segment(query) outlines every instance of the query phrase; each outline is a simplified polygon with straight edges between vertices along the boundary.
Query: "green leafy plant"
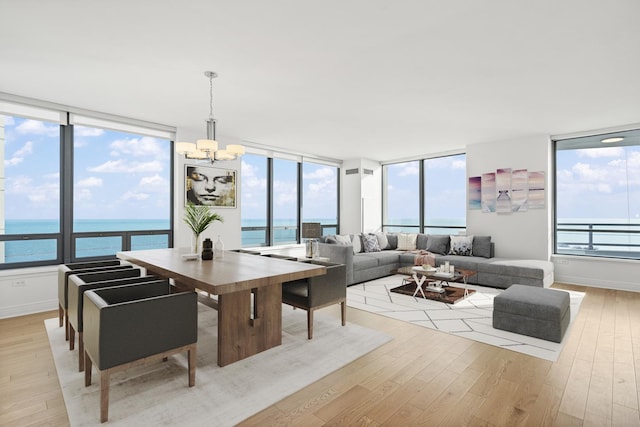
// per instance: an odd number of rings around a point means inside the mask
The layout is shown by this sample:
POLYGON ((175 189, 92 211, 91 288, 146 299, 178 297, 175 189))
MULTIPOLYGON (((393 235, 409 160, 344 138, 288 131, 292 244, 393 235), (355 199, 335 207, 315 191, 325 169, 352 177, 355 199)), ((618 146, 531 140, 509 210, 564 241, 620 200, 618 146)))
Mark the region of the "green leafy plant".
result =
POLYGON ((215 212, 212 212, 208 206, 202 205, 196 205, 190 202, 185 207, 185 212, 184 221, 189 227, 197 238, 215 221, 225 222, 224 221, 223 217, 215 212))

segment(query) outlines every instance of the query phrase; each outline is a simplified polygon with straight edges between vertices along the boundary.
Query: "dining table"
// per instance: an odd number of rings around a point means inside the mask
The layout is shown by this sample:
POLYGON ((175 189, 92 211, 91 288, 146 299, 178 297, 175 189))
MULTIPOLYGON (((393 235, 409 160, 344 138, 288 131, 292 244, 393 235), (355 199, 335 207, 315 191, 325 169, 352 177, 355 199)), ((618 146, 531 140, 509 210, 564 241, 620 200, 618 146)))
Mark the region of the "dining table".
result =
POLYGON ((223 252, 223 256, 212 260, 202 260, 198 257, 190 256, 187 248, 159 249, 127 251, 118 252, 117 257, 132 264, 145 268, 147 273, 172 280, 173 285, 179 290, 192 290, 198 292, 201 301, 217 310, 217 362, 219 366, 225 366, 282 344, 282 283, 326 274, 326 267, 320 265, 238 252, 229 250, 223 252))

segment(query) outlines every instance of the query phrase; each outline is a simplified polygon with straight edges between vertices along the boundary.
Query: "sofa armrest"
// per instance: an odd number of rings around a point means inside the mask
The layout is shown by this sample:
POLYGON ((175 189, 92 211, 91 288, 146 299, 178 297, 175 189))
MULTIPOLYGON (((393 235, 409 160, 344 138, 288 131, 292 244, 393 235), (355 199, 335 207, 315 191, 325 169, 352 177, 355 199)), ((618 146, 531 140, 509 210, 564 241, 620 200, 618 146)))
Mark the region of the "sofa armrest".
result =
POLYGON ((353 246, 349 245, 340 245, 334 244, 318 243, 319 252, 319 256, 328 258, 332 263, 345 264, 347 284, 353 283, 353 246))

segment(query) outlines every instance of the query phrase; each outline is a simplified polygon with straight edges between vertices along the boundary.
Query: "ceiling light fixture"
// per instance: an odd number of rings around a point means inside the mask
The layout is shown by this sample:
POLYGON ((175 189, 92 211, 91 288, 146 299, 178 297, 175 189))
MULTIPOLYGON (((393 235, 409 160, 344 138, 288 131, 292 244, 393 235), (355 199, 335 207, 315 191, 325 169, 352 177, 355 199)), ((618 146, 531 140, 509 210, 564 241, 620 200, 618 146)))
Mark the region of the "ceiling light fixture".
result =
POLYGON ((602 139, 601 142, 604 143, 615 143, 624 140, 624 137, 612 137, 610 138, 602 139))
POLYGON ((196 143, 186 142, 176 142, 176 153, 184 155, 186 159, 190 159, 201 160, 208 159, 212 162, 226 160, 234 160, 245 153, 244 146, 236 144, 228 144, 225 149, 218 149, 218 142, 215 140, 216 136, 216 121, 213 116, 213 79, 219 76, 217 73, 212 71, 205 71, 204 75, 209 78, 210 84, 210 110, 209 117, 206 121, 206 139, 199 139, 196 143))

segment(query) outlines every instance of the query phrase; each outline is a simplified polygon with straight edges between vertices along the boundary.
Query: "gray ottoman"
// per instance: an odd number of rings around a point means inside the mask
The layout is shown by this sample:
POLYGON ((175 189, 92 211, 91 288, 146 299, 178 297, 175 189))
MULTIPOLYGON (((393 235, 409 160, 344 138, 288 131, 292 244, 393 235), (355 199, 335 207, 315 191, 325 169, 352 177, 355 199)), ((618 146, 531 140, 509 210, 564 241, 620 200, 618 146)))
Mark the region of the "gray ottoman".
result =
POLYGON ((514 284, 494 298, 493 327, 499 329, 556 342, 561 342, 570 321, 570 303, 569 293, 564 291, 514 284))

